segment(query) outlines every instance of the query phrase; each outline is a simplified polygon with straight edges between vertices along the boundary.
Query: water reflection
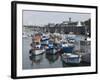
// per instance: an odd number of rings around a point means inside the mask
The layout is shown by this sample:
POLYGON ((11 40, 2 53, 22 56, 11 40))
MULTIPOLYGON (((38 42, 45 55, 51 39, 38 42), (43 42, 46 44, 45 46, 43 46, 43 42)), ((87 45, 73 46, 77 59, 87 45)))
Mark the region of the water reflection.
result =
POLYGON ((49 64, 51 64, 57 61, 59 57, 59 54, 54 54, 56 55, 50 54, 45 54, 45 58, 48 60, 49 64))
POLYGON ((32 53, 30 57, 29 55, 29 59, 30 59, 32 63, 32 67, 34 64, 38 65, 42 62, 43 58, 43 54, 39 55, 32 55, 32 53))
POLYGON ((84 66, 90 66, 91 64, 83 61, 78 64, 73 64, 65 63, 63 60, 62 62, 62 66, 65 67, 74 67, 81 66, 79 67, 84 66))

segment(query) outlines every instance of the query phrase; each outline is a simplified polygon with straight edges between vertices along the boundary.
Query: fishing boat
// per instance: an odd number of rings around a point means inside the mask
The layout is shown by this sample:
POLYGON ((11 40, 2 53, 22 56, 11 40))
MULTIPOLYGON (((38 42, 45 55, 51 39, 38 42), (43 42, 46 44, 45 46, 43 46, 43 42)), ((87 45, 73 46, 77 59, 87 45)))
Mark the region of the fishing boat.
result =
POLYGON ((46 48, 46 53, 49 54, 56 54, 57 52, 57 50, 54 45, 53 42, 49 42, 49 43, 46 48))
POLYGON ((76 54, 69 53, 65 53, 60 56, 62 56, 62 60, 66 63, 73 64, 77 64, 81 62, 81 56, 76 54))
POLYGON ((49 40, 42 40, 41 42, 41 46, 45 46, 49 44, 49 40))
POLYGON ((34 34, 32 38, 32 41, 35 43, 40 43, 41 41, 41 36, 38 32, 37 34, 34 34))
POLYGON ((75 39, 73 38, 67 38, 68 42, 71 43, 75 43, 75 39))
POLYGON ((44 49, 39 45, 36 46, 31 48, 33 49, 30 50, 30 54, 37 55, 43 54, 45 51, 45 49, 44 49))
POLYGON ((36 55, 39 55, 45 52, 45 50, 43 49, 36 49, 32 52, 36 55))
POLYGON ((41 45, 44 47, 49 44, 49 36, 45 34, 42 34, 41 39, 41 45))
POLYGON ((65 53, 72 53, 74 48, 74 45, 72 44, 66 43, 68 42, 64 42, 62 43, 61 44, 61 48, 64 54, 65 53))
POLYGON ((40 64, 41 63, 43 59, 43 55, 42 54, 40 55, 33 55, 29 56, 29 58, 32 62, 32 66, 34 64, 40 64))
POLYGON ((66 36, 69 38, 75 38, 77 36, 72 32, 68 32, 70 33, 66 36))
POLYGON ((45 52, 45 51, 41 44, 41 34, 40 33, 36 33, 32 38, 32 42, 31 46, 32 48, 30 52, 34 55, 39 55, 45 52))
POLYGON ((49 36, 45 34, 42 34, 41 39, 42 41, 49 40, 49 36))

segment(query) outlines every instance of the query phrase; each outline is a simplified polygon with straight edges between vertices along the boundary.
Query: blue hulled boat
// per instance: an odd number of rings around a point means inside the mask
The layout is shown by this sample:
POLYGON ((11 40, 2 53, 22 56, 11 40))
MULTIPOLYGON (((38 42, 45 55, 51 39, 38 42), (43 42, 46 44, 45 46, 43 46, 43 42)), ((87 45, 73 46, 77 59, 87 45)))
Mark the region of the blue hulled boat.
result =
POLYGON ((74 46, 69 44, 65 42, 64 41, 61 45, 61 50, 62 48, 63 53, 72 53, 74 48, 74 46))
POLYGON ((54 45, 53 42, 49 41, 49 44, 47 45, 46 52, 48 54, 56 54, 57 52, 57 50, 54 45))

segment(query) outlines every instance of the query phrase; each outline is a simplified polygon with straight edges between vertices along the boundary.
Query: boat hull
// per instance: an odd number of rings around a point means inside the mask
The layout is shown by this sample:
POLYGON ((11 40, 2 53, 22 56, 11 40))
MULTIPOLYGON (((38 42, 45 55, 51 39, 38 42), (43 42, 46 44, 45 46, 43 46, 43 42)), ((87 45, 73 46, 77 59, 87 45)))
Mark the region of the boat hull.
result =
POLYGON ((63 55, 62 53, 62 59, 65 63, 72 64, 77 64, 81 62, 81 57, 79 55, 75 55, 73 54, 67 55, 67 52, 66 55, 63 55))
POLYGON ((39 55, 44 53, 46 51, 44 50, 33 50, 32 53, 34 55, 39 55))
POLYGON ((62 49, 63 53, 72 53, 74 48, 75 47, 63 47, 62 49))
POLYGON ((71 58, 61 59, 66 63, 72 64, 76 64, 80 63, 80 58, 78 57, 79 58, 73 57, 75 58, 71 58))

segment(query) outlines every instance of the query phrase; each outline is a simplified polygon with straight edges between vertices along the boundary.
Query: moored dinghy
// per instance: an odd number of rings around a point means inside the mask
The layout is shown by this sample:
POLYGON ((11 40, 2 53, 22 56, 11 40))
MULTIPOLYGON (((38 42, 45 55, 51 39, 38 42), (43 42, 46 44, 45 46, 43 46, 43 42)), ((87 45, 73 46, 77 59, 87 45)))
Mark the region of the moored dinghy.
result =
POLYGON ((79 55, 74 54, 70 53, 65 53, 63 54, 62 55, 62 59, 65 63, 74 64, 82 62, 81 61, 81 56, 79 55))

